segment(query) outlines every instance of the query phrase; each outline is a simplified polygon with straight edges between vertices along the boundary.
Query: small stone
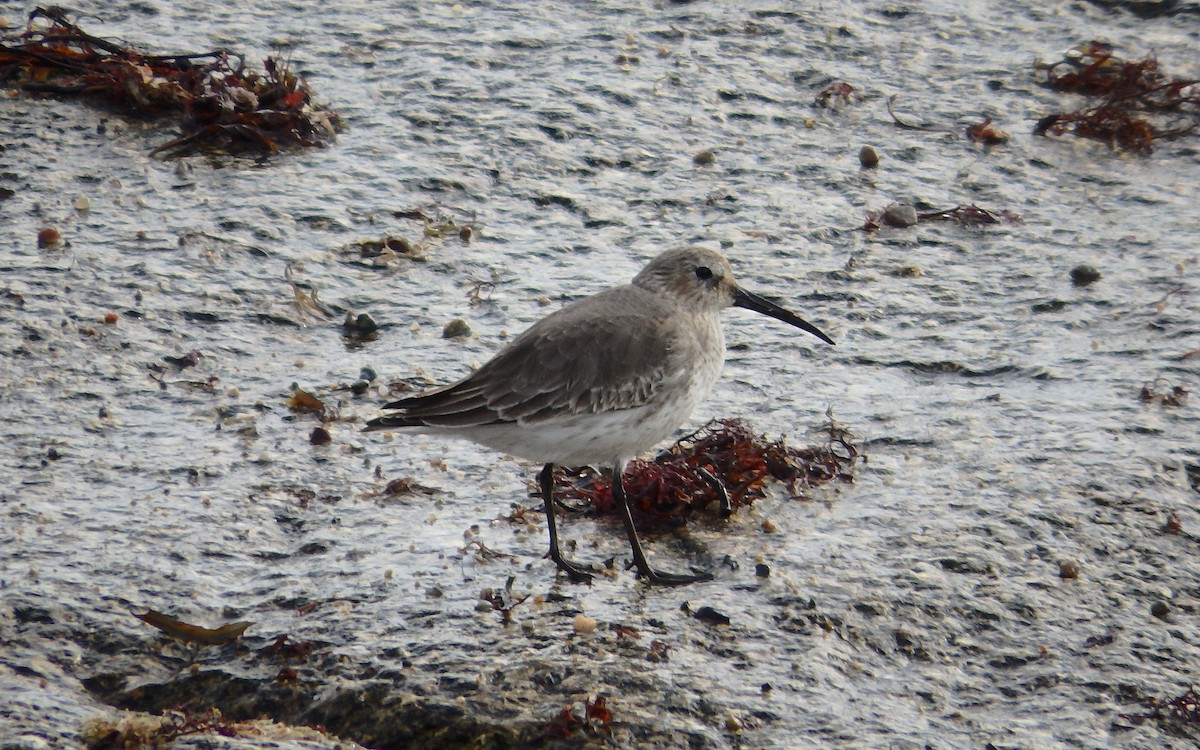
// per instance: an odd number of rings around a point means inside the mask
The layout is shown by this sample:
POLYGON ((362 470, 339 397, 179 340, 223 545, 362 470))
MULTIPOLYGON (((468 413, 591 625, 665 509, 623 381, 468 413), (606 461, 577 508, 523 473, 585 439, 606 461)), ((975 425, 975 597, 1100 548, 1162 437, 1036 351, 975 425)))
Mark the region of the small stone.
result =
POLYGON ((904 228, 912 226, 918 223, 918 219, 916 211, 913 206, 905 204, 891 204, 885 210, 883 216, 884 222, 890 226, 904 228))
POLYGON ((331 435, 327 429, 323 427, 317 427, 312 430, 309 437, 311 445, 326 445, 332 441, 331 435))
POLYGON ((39 231, 37 237, 38 246, 41 248, 52 248, 57 246, 61 240, 61 233, 56 229, 52 227, 46 227, 39 231))
POLYGON ((74 202, 75 209, 80 212, 86 212, 90 210, 91 206, 91 200, 86 196, 78 196, 74 202))
POLYGON ((693 613, 693 617, 705 622, 716 625, 729 625, 731 621, 730 617, 710 606, 702 606, 693 613))
POLYGON ((103 321, 106 325, 114 325, 118 322, 119 318, 118 314, 114 312, 109 312, 105 314, 103 321))
POLYGON ((459 229, 459 236, 460 240, 464 243, 469 243, 471 239, 473 234, 473 229, 469 226, 464 226, 459 229))
POLYGON ((865 168, 874 168, 879 164, 880 158, 878 152, 872 147, 868 145, 861 148, 859 154, 860 165, 865 168))
POLYGON ((594 631, 598 624, 597 620, 582 614, 577 614, 574 619, 573 625, 574 631, 578 634, 588 634, 594 631))
POLYGON ((755 564, 755 576, 762 578, 770 577, 771 573, 769 565, 762 563, 755 564))
POLYGON ((1170 606, 1165 602, 1161 601, 1157 601, 1152 606, 1150 611, 1153 616, 1160 619, 1167 619, 1170 613, 1170 606))
POLYGON ((715 163, 715 154, 710 148, 697 153, 693 157, 693 163, 697 166, 707 166, 715 163))
POLYGON ((1059 576, 1063 579, 1073 579, 1078 578, 1079 573, 1077 565, 1073 562, 1069 561, 1061 561, 1058 563, 1059 567, 1059 576))
POLYGON ((352 394, 356 396, 361 396, 365 394, 370 387, 370 383, 365 380, 357 380, 350 387, 352 394))
POLYGON ((371 366, 364 366, 360 370, 359 379, 372 382, 378 377, 376 372, 371 366))
POLYGON ((471 330, 467 322, 460 318, 456 318, 447 323, 443 328, 442 337, 447 339, 465 337, 471 335, 471 330))
POLYGON ((762 522, 761 527, 762 531, 769 534, 778 531, 778 526, 772 519, 768 518, 762 522))
POLYGON ((1088 286, 1100 280, 1102 275, 1095 267, 1085 264, 1080 264, 1071 269, 1070 276, 1073 285, 1080 287, 1088 286))
POLYGON ((362 313, 357 315, 347 312, 343 325, 343 331, 349 335, 364 335, 372 333, 378 330, 378 325, 368 313, 362 313))

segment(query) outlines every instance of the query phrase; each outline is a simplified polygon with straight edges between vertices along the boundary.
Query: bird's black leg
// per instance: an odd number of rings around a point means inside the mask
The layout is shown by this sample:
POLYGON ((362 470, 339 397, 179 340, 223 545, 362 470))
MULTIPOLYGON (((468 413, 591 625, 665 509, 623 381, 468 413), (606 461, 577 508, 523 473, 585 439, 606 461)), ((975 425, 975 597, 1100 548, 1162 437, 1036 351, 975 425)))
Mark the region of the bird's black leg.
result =
POLYGON ((713 490, 718 495, 720 511, 722 518, 727 518, 732 515, 733 511, 731 501, 727 489, 724 485, 718 478, 705 468, 701 466, 697 466, 695 470, 699 475, 713 490))
POLYGON ((638 536, 625 493, 621 471, 619 466, 614 469, 612 492, 621 512, 634 557, 634 563, 640 575, 646 578, 649 582, 662 585, 682 585, 702 581, 712 580, 713 576, 709 573, 693 574, 676 574, 657 571, 650 566, 638 536))
POLYGON ((583 566, 563 556, 560 550, 557 529, 553 499, 553 492, 554 484, 552 463, 547 463, 538 476, 543 498, 550 542, 550 557, 556 563, 557 567, 567 573, 573 582, 589 582, 593 576, 583 566))

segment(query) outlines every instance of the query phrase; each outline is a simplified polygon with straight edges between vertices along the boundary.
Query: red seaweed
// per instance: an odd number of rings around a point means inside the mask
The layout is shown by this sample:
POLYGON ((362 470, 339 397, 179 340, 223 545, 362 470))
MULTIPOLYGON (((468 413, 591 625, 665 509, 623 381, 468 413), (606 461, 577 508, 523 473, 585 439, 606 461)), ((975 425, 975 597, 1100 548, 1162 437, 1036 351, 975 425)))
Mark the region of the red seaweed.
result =
MULTIPOLYGON (((783 439, 771 441, 755 433, 741 421, 731 420, 713 420, 693 433, 682 438, 652 461, 638 459, 630 462, 624 475, 626 494, 634 509, 662 521, 680 517, 722 500, 720 488, 725 488, 731 510, 765 496, 767 480, 784 482, 793 497, 802 497, 803 489, 837 481, 852 482, 854 463, 864 457, 852 442, 849 432, 831 422, 827 425, 828 439, 825 445, 801 449, 789 447, 783 439)), ((555 477, 556 497, 583 502, 602 514, 613 509, 611 479, 588 469, 565 471, 555 477)))
POLYGON ((179 118, 182 135, 153 149, 150 154, 186 154, 204 150, 226 153, 275 152, 288 148, 325 146, 333 142, 342 125, 338 114, 315 102, 308 85, 275 57, 265 59, 262 73, 247 69, 241 56, 224 49, 195 54, 153 55, 89 34, 71 21, 61 7, 36 8, 30 13, 24 33, 0 39, 0 81, 15 82, 26 92, 63 96, 81 96, 145 118, 171 116, 179 118))
POLYGON ((1034 68, 1044 73, 1046 85, 1054 90, 1084 95, 1096 102, 1073 111, 1053 113, 1040 119, 1033 132, 1038 135, 1060 135, 1066 133, 1107 143, 1114 149, 1144 154, 1152 153, 1156 141, 1177 138, 1194 132, 1200 124, 1200 88, 1195 80, 1169 78, 1161 72, 1158 60, 1152 56, 1136 61, 1128 61, 1116 56, 1111 45, 1095 41, 1076 46, 1063 60, 1052 64, 1037 63, 1034 68), (1173 116, 1174 120, 1166 121, 1165 116, 1173 116))

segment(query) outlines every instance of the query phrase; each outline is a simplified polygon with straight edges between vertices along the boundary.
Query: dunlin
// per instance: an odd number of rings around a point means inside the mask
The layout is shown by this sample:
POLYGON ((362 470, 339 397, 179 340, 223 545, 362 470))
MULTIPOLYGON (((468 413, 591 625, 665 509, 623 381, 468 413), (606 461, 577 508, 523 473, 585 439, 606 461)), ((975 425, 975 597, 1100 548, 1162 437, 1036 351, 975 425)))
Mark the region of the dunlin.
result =
POLYGON ((710 574, 671 574, 652 568, 637 535, 621 478, 627 461, 664 440, 684 423, 713 386, 724 362, 725 346, 719 318, 720 311, 733 305, 759 312, 813 334, 828 343, 835 343, 815 326, 770 301, 736 285, 729 262, 718 253, 698 246, 666 251, 651 261, 629 284, 611 288, 568 305, 540 320, 472 374, 454 383, 384 405, 393 412, 367 422, 366 429, 424 432, 464 437, 498 451, 544 464, 539 476, 550 541, 550 558, 576 581, 590 578, 586 568, 564 556, 559 546, 553 495, 553 466, 612 465, 612 493, 623 519, 637 571, 652 583, 675 585, 710 579, 710 574))

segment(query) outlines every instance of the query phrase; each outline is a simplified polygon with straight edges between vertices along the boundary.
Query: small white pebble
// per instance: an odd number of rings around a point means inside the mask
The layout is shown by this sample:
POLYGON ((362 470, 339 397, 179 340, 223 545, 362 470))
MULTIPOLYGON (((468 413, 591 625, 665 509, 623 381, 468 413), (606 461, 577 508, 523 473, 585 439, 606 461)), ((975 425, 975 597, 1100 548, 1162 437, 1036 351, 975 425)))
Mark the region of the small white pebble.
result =
POLYGON ((595 619, 582 614, 577 614, 574 619, 573 627, 575 632, 579 634, 587 634, 593 632, 596 628, 598 623, 595 619))

